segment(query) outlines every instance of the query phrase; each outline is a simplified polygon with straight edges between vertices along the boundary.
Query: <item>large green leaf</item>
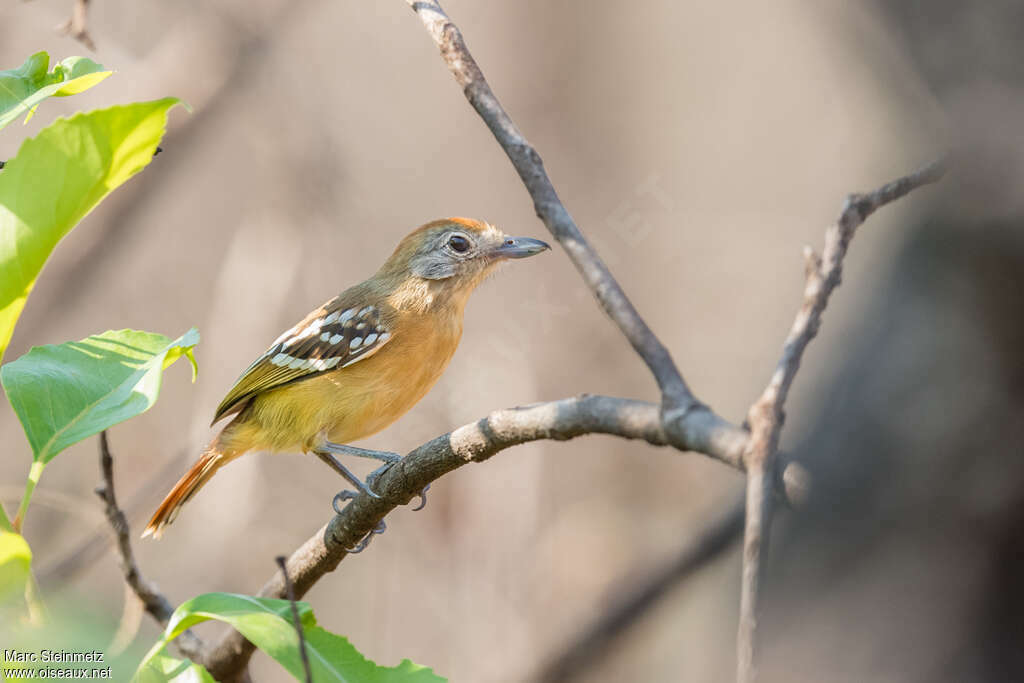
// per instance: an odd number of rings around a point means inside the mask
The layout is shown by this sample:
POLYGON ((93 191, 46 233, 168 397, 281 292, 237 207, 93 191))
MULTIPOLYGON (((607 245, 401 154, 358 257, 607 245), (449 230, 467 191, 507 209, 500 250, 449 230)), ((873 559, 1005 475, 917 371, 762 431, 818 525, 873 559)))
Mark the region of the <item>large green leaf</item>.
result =
MULTIPOLYGON (((291 607, 289 601, 225 593, 210 593, 195 597, 179 606, 169 620, 163 637, 151 650, 140 666, 137 676, 142 680, 141 673, 169 642, 193 625, 212 619, 229 623, 246 638, 277 661, 298 680, 304 680, 298 637, 292 621, 291 607)), ((443 683, 446 679, 439 677, 429 669, 405 660, 396 667, 381 667, 361 655, 345 638, 333 634, 319 627, 308 603, 298 602, 298 607, 306 641, 307 652, 315 682, 386 683, 443 683)))
POLYGON ((14 598, 23 596, 29 576, 32 553, 28 544, 22 536, 16 533, 7 531, 0 531, 0 606, 14 598))
POLYGON ((97 84, 112 73, 101 65, 85 57, 70 57, 55 65, 53 71, 48 71, 49 55, 44 51, 31 55, 20 68, 0 72, 0 129, 14 120, 22 113, 26 111, 26 122, 30 119, 39 103, 51 96, 65 96, 79 93, 97 84))
POLYGON ((141 413, 153 405, 158 396, 163 369, 184 355, 192 362, 194 379, 196 367, 192 349, 199 341, 199 333, 193 328, 174 341, 158 334, 132 330, 110 331, 75 342, 35 347, 19 358, 0 367, 0 381, 23 427, 33 451, 34 461, 44 464, 70 445, 141 413))
POLYGON ((18 318, 39 273, 56 244, 109 193, 149 163, 164 132, 168 110, 180 101, 173 97, 157 101, 112 107, 58 120, 22 144, 17 154, 0 172, 0 361, 3 356, 18 318))

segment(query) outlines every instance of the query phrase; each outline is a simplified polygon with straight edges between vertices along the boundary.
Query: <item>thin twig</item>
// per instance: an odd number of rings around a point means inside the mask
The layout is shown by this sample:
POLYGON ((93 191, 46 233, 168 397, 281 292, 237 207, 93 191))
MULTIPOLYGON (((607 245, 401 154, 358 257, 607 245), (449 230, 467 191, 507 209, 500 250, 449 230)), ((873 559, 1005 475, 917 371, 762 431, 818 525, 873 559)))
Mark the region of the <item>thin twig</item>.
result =
POLYGON ((741 581, 740 612, 737 641, 737 683, 749 683, 754 680, 754 639, 756 635, 758 610, 760 599, 761 574, 763 570, 762 553, 766 551, 768 532, 766 525, 770 524, 773 498, 766 491, 766 484, 770 478, 763 461, 753 461, 747 468, 746 497, 746 512, 744 521, 741 581))
POLYGON ((92 51, 96 51, 96 46, 88 31, 88 7, 90 0, 74 0, 71 18, 56 27, 56 31, 62 35, 69 35, 80 42, 92 51))
MULTIPOLYGON (((63 555, 40 567, 38 574, 40 584, 44 587, 66 582, 94 565, 118 540, 109 538, 108 520, 104 517, 99 524, 89 532, 81 534, 75 544, 67 546, 63 555)), ((170 485, 179 478, 184 455, 169 459, 162 469, 156 472, 143 484, 135 488, 133 495, 127 504, 120 505, 120 509, 125 513, 126 519, 137 517, 136 513, 152 504, 152 498, 165 492, 170 485)))
POLYGON ((610 649, 610 644, 641 619, 645 613, 676 585, 707 565, 722 554, 743 531, 744 503, 741 497, 723 514, 710 521, 696 537, 689 539, 673 561, 644 583, 624 600, 608 610, 595 622, 579 635, 534 678, 535 683, 562 683, 582 677, 586 672, 601 664, 602 658, 610 649))
POLYGON ((304 631, 301 621, 296 603, 293 586, 287 571, 286 560, 286 556, 277 556, 275 560, 281 571, 282 579, 284 583, 286 591, 286 596, 290 603, 293 621, 298 636, 299 644, 299 648, 304 670, 306 683, 313 683, 312 674, 307 652, 304 631))
POLYGON ((915 189, 938 181, 945 174, 946 164, 944 158, 866 194, 853 194, 846 199, 838 221, 827 229, 821 258, 809 247, 805 247, 806 281, 802 303, 785 342, 781 357, 765 390, 747 413, 751 436, 744 458, 747 471, 747 512, 745 525, 740 615, 737 648, 737 680, 741 683, 749 683, 755 679, 755 646, 760 585, 772 516, 772 497, 769 493, 776 466, 778 441, 784 418, 784 405, 806 348, 817 333, 830 296, 840 283, 843 259, 858 227, 877 209, 904 196, 915 189))
MULTIPOLYGON (((122 570, 127 583, 142 602, 147 612, 162 625, 166 625, 174 610, 171 604, 156 587, 142 575, 136 563, 130 540, 130 529, 124 513, 118 506, 116 498, 113 477, 113 461, 108 442, 107 432, 103 430, 99 436, 100 460, 103 482, 94 492, 104 501, 106 516, 116 536, 122 570)), ((202 651, 203 643, 194 633, 187 631, 175 641, 179 650, 190 659, 196 660, 202 651)))

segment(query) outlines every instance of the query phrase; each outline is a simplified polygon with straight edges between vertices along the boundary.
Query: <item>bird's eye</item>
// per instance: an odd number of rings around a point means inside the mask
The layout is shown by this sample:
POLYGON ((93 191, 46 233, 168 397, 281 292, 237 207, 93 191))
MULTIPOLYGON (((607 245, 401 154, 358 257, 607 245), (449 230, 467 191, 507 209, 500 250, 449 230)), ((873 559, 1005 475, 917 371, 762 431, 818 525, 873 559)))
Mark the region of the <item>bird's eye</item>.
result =
POLYGON ((470 242, 466 237, 457 234, 451 236, 449 239, 448 244, 455 252, 464 253, 470 249, 470 242))

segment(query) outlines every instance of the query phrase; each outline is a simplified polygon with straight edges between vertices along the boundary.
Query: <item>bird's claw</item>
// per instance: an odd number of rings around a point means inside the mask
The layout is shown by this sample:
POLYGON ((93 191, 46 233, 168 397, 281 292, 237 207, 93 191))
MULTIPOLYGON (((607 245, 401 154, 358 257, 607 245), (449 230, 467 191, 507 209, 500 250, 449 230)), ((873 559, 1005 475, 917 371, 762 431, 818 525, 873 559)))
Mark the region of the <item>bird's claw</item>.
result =
POLYGON ((381 520, 376 527, 364 536, 355 547, 346 550, 346 552, 350 554, 356 554, 360 553, 367 548, 374 535, 378 535, 384 533, 386 529, 385 521, 381 520))
POLYGON ((342 490, 333 497, 332 504, 332 508, 337 515, 341 514, 344 507, 343 503, 351 500, 355 498, 359 495, 357 492, 349 490, 342 490))
POLYGON ((420 503, 416 507, 412 508, 412 511, 419 511, 426 507, 427 502, 426 493, 430 488, 430 484, 428 484, 419 492, 418 496, 420 499, 420 503))
MULTIPOLYGON (((386 463, 369 474, 364 485, 361 481, 359 491, 343 490, 336 494, 332 501, 332 507, 335 513, 341 515, 344 504, 356 498, 360 493, 364 493, 373 498, 379 499, 380 495, 373 490, 380 477, 396 463, 386 463)), ((426 495, 431 485, 427 484, 419 493, 420 503, 411 510, 420 511, 426 506, 427 500, 426 495)))

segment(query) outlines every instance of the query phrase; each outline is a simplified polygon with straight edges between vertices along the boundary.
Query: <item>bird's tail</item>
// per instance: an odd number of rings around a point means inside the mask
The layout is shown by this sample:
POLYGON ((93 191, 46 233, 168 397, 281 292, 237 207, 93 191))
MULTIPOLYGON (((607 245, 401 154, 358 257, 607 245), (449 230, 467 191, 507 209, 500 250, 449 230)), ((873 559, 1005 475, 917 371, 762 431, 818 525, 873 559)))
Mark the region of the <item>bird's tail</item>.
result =
POLYGON ((215 439, 193 465, 181 478, 166 496, 155 512, 142 534, 143 538, 152 535, 154 539, 159 539, 162 535, 164 528, 172 523, 183 505, 194 496, 199 489, 215 474, 217 470, 231 460, 235 454, 225 453, 218 445, 219 439, 215 439))

